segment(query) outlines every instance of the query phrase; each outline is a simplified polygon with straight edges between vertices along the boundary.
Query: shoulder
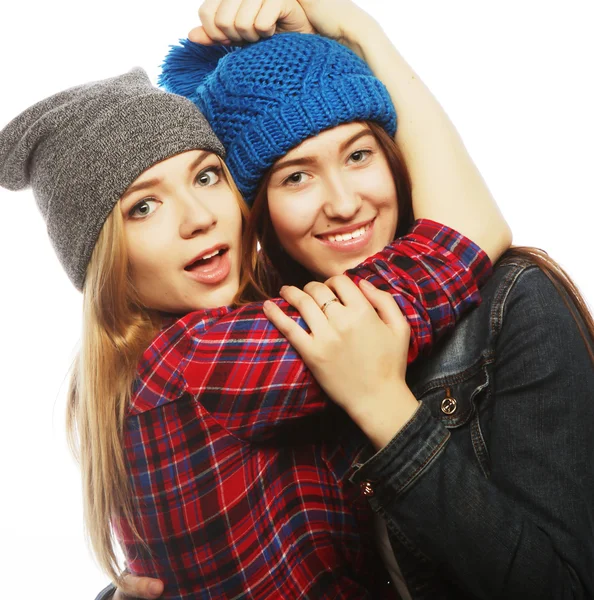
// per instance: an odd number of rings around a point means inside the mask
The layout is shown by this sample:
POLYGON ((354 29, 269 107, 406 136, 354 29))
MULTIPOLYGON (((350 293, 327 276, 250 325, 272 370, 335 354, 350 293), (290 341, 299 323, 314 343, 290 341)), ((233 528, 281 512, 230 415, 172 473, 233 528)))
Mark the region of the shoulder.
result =
POLYGON ((485 298, 489 304, 489 315, 492 334, 497 336, 503 328, 520 322, 525 326, 539 326, 551 332, 558 330, 569 333, 585 328, 585 324, 579 313, 577 299, 570 294, 568 288, 573 284, 545 253, 528 249, 523 253, 518 253, 513 249, 506 253, 496 268, 493 284, 490 289, 485 289, 485 298), (564 279, 569 284, 564 286, 564 279))
POLYGON ((525 348, 527 343, 539 339, 539 343, 549 345, 556 343, 558 337, 568 334, 568 343, 579 352, 584 348, 582 336, 572 313, 576 313, 575 304, 562 288, 558 289, 544 271, 528 256, 508 251, 495 266, 491 277, 481 289, 481 304, 463 317, 452 332, 438 343, 429 357, 410 368, 411 380, 424 382, 445 376, 457 376, 501 354, 514 355, 507 350, 525 348))
POLYGON ((585 305, 580 307, 580 299, 568 291, 572 284, 569 280, 563 285, 564 273, 547 261, 537 264, 534 260, 512 258, 511 264, 503 264, 501 268, 506 274, 506 284, 499 286, 489 311, 490 340, 488 345, 496 359, 496 365, 501 373, 515 374, 514 380, 523 380, 532 376, 533 382, 546 380, 560 382, 577 390, 576 375, 581 379, 580 386, 588 379, 588 385, 592 385, 592 362, 594 343, 589 328, 591 318, 585 305))
POLYGON ((188 361, 192 355, 196 339, 207 331, 219 319, 231 310, 224 307, 215 309, 196 311, 174 320, 169 320, 168 324, 158 333, 139 360, 136 377, 133 386, 129 415, 135 415, 176 400, 186 392, 187 386, 183 373, 188 361))

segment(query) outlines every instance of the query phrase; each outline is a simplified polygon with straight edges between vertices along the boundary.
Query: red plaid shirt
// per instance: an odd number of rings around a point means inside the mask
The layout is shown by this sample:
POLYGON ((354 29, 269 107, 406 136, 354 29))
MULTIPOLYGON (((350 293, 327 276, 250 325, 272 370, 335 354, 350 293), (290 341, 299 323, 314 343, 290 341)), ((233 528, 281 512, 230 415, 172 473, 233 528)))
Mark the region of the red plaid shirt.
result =
MULTIPOLYGON (((165 583, 164 598, 386 598, 391 596, 378 569, 379 561, 374 550, 369 509, 347 478, 367 439, 324 394, 296 352, 264 316, 259 302, 236 309, 227 307, 190 313, 161 332, 141 358, 125 432, 125 444, 136 514, 135 524, 151 552, 135 541, 128 525, 121 519, 113 521, 132 573, 161 578, 165 583)), ((468 239, 446 227, 423 219, 409 233, 347 274, 352 278, 364 277, 379 287, 391 291, 411 326, 410 360, 429 350, 437 336, 452 328, 462 313, 480 302, 478 287, 492 271, 488 257, 468 239)), ((280 299, 275 302, 297 319, 299 315, 280 299)))

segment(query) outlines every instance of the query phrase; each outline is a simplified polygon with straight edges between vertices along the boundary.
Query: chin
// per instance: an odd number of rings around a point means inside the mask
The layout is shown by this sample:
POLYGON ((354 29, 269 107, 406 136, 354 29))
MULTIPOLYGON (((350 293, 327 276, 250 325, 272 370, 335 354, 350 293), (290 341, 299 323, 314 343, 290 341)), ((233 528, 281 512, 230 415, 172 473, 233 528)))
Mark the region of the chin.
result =
POLYGON ((238 282, 234 281, 211 291, 210 293, 205 294, 199 299, 200 309, 209 309, 218 308, 231 305, 234 301, 238 290, 238 282))

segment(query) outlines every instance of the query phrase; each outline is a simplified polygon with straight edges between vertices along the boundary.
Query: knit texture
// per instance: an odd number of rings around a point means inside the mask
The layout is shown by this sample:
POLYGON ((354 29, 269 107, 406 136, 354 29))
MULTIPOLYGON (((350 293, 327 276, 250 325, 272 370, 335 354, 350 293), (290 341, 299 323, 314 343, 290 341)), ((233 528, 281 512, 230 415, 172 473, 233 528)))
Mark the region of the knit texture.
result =
POLYGON ((171 49, 163 64, 159 84, 169 91, 187 96, 200 108, 227 150, 227 164, 246 201, 251 204, 263 175, 277 160, 306 139, 334 126, 354 121, 369 120, 377 122, 393 137, 396 130, 396 113, 386 88, 372 73, 366 63, 350 50, 335 41, 316 35, 292 33, 283 33, 244 47, 204 46, 185 40, 171 49))
POLYGON ((10 122, 0 133, 0 185, 13 191, 31 187, 47 226, 50 239, 65 270, 77 289, 82 290, 89 260, 104 222, 118 200, 133 181, 149 167, 169 157, 191 149, 205 149, 224 156, 223 147, 202 115, 187 98, 166 93, 152 85, 145 72, 138 68, 120 76, 72 88, 40 101, 10 122))

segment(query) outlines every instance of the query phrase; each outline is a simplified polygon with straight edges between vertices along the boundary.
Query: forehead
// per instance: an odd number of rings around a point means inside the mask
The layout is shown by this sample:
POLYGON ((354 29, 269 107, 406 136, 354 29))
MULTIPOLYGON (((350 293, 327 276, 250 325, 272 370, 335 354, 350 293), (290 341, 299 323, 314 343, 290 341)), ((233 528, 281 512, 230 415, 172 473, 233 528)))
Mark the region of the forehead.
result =
POLYGON ((371 131, 365 123, 353 123, 343 124, 324 131, 316 136, 309 138, 288 152, 284 158, 292 159, 310 155, 330 149, 337 149, 343 144, 353 137, 365 131, 371 133, 371 131))
POLYGON ((181 153, 167 158, 153 165, 144 171, 135 181, 135 183, 157 177, 162 177, 173 171, 181 170, 185 170, 192 167, 195 162, 204 160, 214 153, 197 149, 186 151, 181 153))

